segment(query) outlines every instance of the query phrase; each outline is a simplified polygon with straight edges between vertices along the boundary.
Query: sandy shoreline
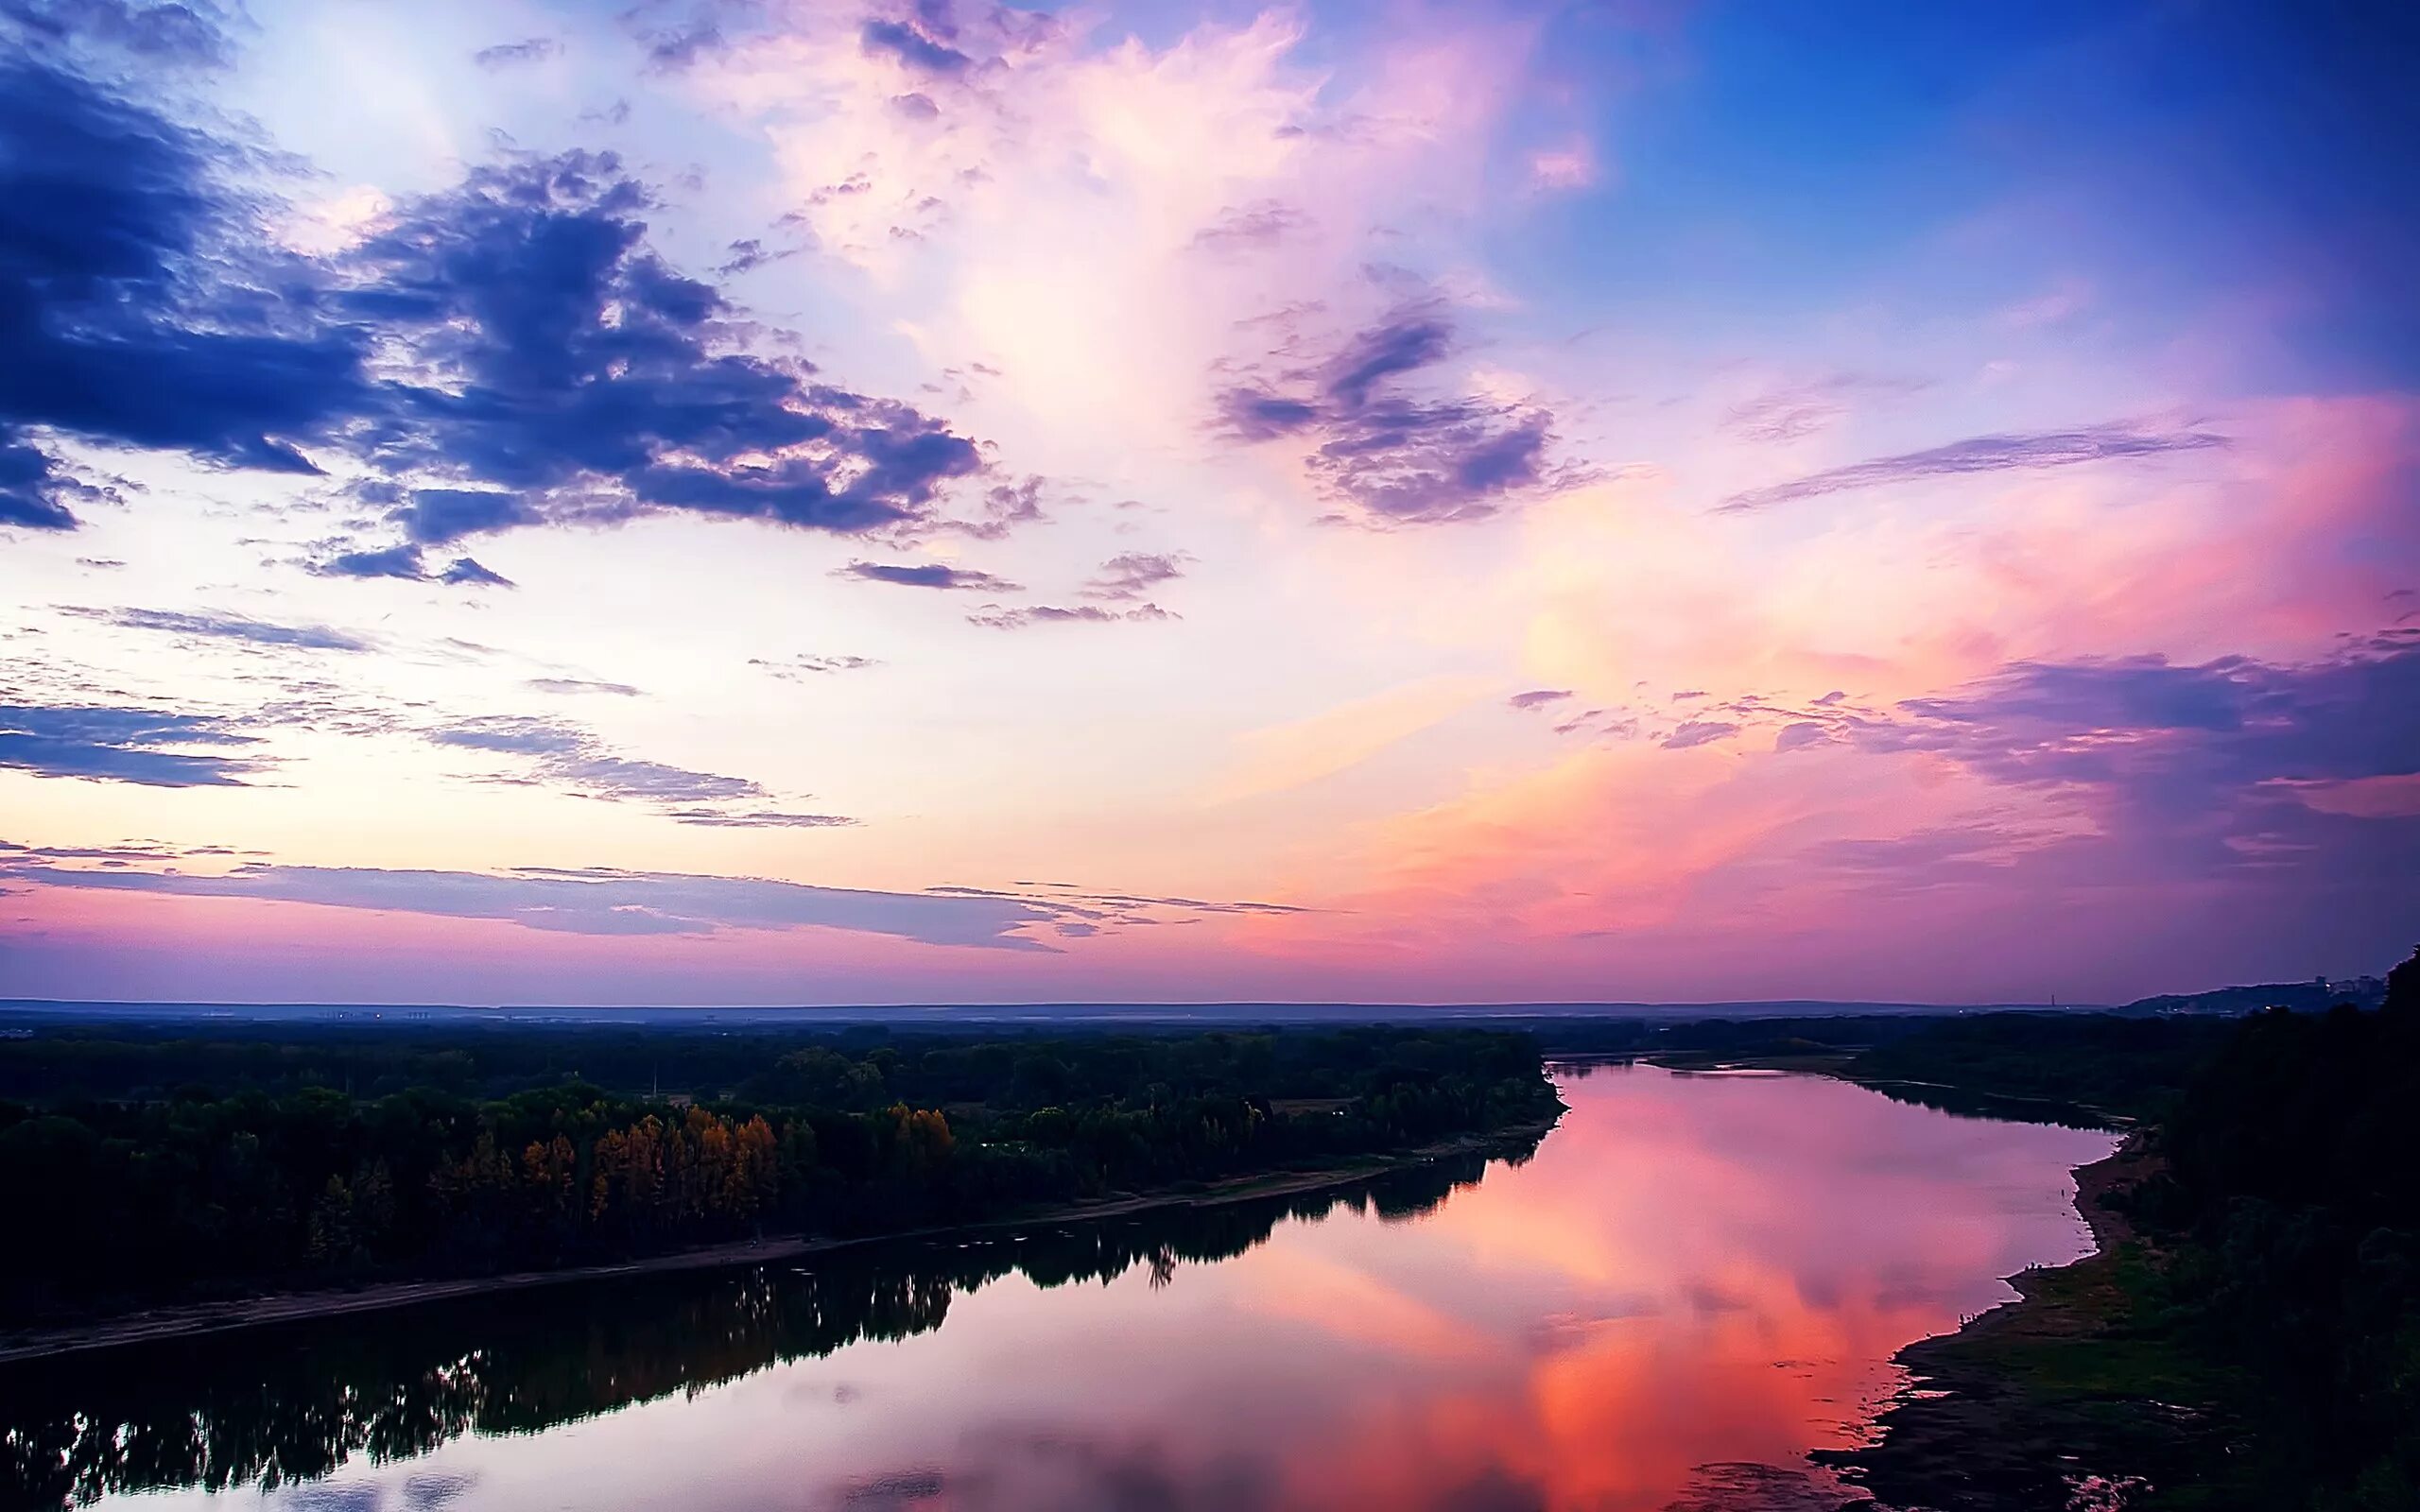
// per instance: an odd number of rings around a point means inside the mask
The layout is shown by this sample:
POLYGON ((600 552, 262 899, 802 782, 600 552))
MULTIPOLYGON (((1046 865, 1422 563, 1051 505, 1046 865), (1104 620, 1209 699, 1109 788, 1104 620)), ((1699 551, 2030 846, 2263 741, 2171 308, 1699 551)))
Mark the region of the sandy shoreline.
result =
POLYGON ((1545 1134, 1554 1126, 1550 1120, 1478 1135, 1466 1135, 1349 1166, 1232 1178, 1193 1191, 1166 1191, 1062 1207, 981 1222, 842 1238, 790 1238, 735 1242, 614 1263, 441 1280, 382 1282, 348 1290, 291 1292, 148 1309, 99 1321, 0 1335, 0 1365, 73 1353, 551 1285, 779 1262, 874 1244, 1117 1217, 1147 1211, 1213 1206, 1321 1191, 1454 1155, 1486 1153, 1512 1141, 1545 1134))

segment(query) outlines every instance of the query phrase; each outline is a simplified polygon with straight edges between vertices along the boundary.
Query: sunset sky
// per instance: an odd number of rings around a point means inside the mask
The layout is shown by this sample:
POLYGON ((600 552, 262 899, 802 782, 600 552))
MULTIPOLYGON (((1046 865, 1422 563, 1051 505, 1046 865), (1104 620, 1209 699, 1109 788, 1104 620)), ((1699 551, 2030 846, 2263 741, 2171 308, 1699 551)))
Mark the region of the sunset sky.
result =
POLYGON ((2087 1000, 2383 969, 2420 937, 2420 112, 2397 66, 2420 39, 2409 6, 1146 4, 1011 9, 966 3, 0 0, 0 995, 125 999, 686 1004, 1223 1000, 2087 1000))

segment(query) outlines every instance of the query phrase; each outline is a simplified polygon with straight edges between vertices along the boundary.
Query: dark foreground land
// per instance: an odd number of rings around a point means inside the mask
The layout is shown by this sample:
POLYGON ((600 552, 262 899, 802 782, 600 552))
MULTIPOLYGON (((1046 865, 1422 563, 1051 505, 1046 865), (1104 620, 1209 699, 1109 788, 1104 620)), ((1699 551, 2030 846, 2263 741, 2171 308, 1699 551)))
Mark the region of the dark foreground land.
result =
POLYGON ((1539 1133, 1561 1108, 1533 1043, 1508 1032, 1369 1028, 1150 1036, 628 1035, 325 1028, 215 1035, 68 1029, 1 1043, 0 1214, 37 1242, 0 1246, 0 1349, 14 1353, 403 1300, 549 1273, 752 1260, 873 1236, 1317 1186, 1510 1132, 1539 1133))
POLYGON ((2135 1126, 2116 1157, 2079 1171, 2079 1205, 2099 1240, 2099 1252, 2074 1264, 2012 1279, 2024 1298, 1901 1353, 1918 1384, 1882 1416, 1879 1446, 1828 1456, 1884 1505, 1998 1512, 2247 1508, 2379 1512, 2420 1507, 2420 954, 2396 971, 2382 1011, 2270 1012, 2232 1023, 2213 1046, 2203 1025, 2168 1024, 2128 1040, 2132 1057, 2087 1073, 2077 1064, 2101 1027, 1986 1021, 1954 1024, 1845 1063, 1845 1073, 1922 1101, 1966 1091, 2031 1097, 2066 1064, 2111 1100, 2106 1113, 2135 1126))

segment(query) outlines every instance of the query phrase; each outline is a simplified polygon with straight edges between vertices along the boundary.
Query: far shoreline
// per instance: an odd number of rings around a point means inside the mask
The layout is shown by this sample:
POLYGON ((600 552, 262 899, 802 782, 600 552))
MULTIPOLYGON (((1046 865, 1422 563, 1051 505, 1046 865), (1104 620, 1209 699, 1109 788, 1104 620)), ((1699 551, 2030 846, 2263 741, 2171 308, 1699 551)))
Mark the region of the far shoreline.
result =
POLYGON ((1349 1165, 1233 1177, 1192 1191, 1169 1189, 1102 1200, 1075 1202, 1011 1216, 856 1236, 769 1238, 686 1249, 626 1262, 482 1276, 374 1282, 358 1288, 278 1292, 216 1301, 171 1304, 120 1314, 102 1320, 0 1333, 0 1367, 39 1360, 277 1325, 375 1312, 537 1287, 775 1263, 879 1244, 1088 1221, 1185 1207, 1206 1208, 1322 1191, 1457 1155, 1494 1154, 1503 1145, 1549 1134, 1561 1119, 1556 1117, 1482 1133, 1466 1134, 1349 1165))

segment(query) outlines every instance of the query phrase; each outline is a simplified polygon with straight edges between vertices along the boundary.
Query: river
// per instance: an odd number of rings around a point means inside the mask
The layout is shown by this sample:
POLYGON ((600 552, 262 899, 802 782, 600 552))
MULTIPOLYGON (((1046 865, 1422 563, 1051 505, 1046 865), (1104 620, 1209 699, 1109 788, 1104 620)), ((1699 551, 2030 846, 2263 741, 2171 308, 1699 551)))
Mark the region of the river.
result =
POLYGON ((1237 1512, 1251 1508, 1415 1508, 1434 1512, 1828 1508, 1840 1500, 1806 1452, 1856 1443, 1876 1402, 1902 1384, 1893 1352, 2013 1296, 2001 1276, 2088 1251, 2068 1172, 2112 1147, 2104 1133, 1951 1115, 1824 1077, 1573 1067, 1557 1072, 1569 1114, 1531 1150, 1434 1163, 1337 1193, 1045 1228, 1022 1236, 881 1246, 801 1263, 556 1287, 0 1368, 0 1503, 174 1509, 272 1506, 296 1512, 1237 1512))

